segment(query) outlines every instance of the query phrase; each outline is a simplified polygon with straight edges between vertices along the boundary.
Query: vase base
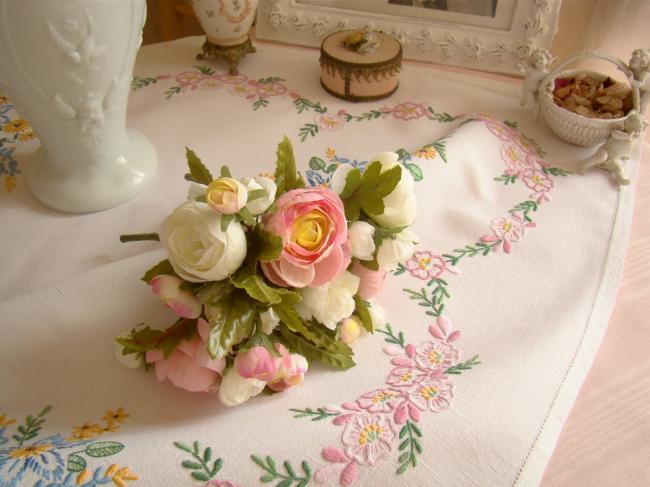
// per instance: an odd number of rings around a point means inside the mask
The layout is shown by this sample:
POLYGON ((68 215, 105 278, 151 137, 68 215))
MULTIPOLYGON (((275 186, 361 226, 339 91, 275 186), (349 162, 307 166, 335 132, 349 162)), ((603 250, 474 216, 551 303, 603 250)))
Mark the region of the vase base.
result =
POLYGON ((237 75, 238 71, 237 67, 239 63, 247 54, 256 52, 256 48, 252 44, 250 35, 247 35, 245 41, 241 43, 233 45, 219 45, 215 44, 206 38, 201 51, 196 57, 197 61, 212 58, 219 59, 223 59, 228 63, 229 69, 229 75, 237 75))
POLYGON ((130 129, 127 132, 127 149, 125 154, 108 167, 101 166, 86 168, 78 174, 62 174, 51 167, 41 148, 29 165, 28 174, 28 185, 33 195, 43 204, 56 210, 72 213, 90 213, 112 208, 128 201, 145 189, 152 181, 156 171, 157 159, 155 148, 148 138, 138 131, 130 129))

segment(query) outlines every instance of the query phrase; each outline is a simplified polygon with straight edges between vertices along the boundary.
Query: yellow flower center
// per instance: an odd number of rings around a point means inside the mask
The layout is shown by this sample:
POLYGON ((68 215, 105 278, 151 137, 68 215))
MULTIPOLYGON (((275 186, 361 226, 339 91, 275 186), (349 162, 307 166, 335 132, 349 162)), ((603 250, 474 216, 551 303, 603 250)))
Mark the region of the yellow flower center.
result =
POLYGON ((427 356, 429 362, 437 364, 442 362, 441 361, 442 357, 440 353, 434 350, 431 350, 427 356))
POLYGON ((387 391, 381 391, 375 395, 372 399, 372 403, 377 404, 382 403, 388 401, 392 398, 393 398, 395 394, 387 391))
POLYGON ((52 446, 48 444, 42 444, 40 445, 33 445, 13 450, 9 454, 9 456, 16 459, 21 458, 27 458, 40 455, 46 452, 52 448, 52 446))
POLYGON ((439 391, 435 386, 427 386, 422 388, 421 387, 420 394, 423 399, 428 400, 435 398, 438 395, 439 391))
POLYGON ((409 372, 405 372, 401 375, 400 380, 403 382, 409 382, 412 376, 409 372))
POLYGON ((503 224, 502 228, 504 232, 508 232, 512 230, 512 223, 508 222, 507 222, 503 224))
POLYGON ((230 178, 219 178, 212 181, 208 187, 206 193, 209 204, 216 206, 232 203, 236 201, 238 188, 236 182, 230 178))
POLYGON ((328 218, 319 210, 313 210, 300 216, 294 221, 292 229, 291 240, 298 244, 302 248, 313 251, 321 245, 323 241, 330 233, 329 222, 328 218))
POLYGON ((542 180, 540 176, 536 174, 531 178, 534 183, 536 184, 540 184, 542 180))
POLYGON ((374 423, 365 426, 365 428, 361 431, 358 442, 362 446, 380 439, 383 434, 384 430, 378 424, 374 423))
POLYGON ((423 258, 418 261, 419 267, 424 270, 426 270, 429 266, 430 263, 431 265, 432 259, 429 257, 425 257, 427 258, 423 258))

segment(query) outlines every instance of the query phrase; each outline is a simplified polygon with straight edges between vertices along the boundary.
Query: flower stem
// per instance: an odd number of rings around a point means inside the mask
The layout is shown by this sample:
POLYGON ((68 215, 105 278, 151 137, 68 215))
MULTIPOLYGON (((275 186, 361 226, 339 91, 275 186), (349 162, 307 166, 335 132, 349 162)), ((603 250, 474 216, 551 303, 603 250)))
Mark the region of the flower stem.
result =
POLYGON ((159 233, 142 233, 140 234, 128 234, 120 236, 120 241, 123 243, 138 241, 160 241, 159 233))

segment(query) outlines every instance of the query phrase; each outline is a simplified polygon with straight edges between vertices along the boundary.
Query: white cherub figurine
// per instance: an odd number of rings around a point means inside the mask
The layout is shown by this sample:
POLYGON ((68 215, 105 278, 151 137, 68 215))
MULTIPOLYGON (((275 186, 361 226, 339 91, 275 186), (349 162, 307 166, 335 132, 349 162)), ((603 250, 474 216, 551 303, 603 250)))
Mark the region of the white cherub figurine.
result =
POLYGON ((537 99, 537 93, 541 82, 546 78, 549 73, 548 65, 552 62, 553 58, 548 50, 543 48, 535 48, 527 60, 525 69, 526 75, 522 89, 522 96, 520 102, 522 106, 532 105, 536 103, 537 99))
POLYGON ((640 101, 640 113, 643 114, 647 106, 650 102, 650 50, 646 49, 636 49, 633 52, 628 66, 634 78, 633 82, 639 89, 640 101))
POLYGON ((629 159, 628 155, 632 148, 636 139, 644 130, 647 123, 642 115, 633 112, 629 114, 624 123, 624 130, 613 130, 609 138, 592 156, 582 162, 578 171, 583 174, 589 169, 593 167, 598 167, 612 173, 620 185, 628 185, 631 181, 626 177, 623 167, 623 161, 629 159))

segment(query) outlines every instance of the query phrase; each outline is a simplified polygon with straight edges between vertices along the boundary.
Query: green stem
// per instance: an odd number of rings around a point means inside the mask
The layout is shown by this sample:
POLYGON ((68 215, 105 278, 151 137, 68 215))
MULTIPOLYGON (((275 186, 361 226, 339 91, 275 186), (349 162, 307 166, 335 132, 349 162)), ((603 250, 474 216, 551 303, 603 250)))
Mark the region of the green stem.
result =
POLYGON ((120 241, 123 243, 138 241, 160 241, 159 233, 142 233, 140 234, 128 234, 120 236, 120 241))

